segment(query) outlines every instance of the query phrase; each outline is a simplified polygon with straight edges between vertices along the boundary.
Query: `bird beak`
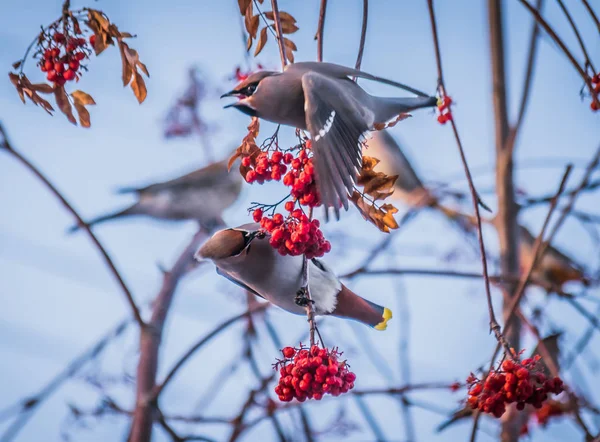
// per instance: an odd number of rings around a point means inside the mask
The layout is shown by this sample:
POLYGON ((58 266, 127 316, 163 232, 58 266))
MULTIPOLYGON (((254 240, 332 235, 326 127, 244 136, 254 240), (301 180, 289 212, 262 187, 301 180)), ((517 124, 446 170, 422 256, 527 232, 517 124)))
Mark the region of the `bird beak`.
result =
POLYGON ((239 94, 234 90, 232 90, 220 96, 221 99, 227 97, 233 96, 237 96, 239 94))

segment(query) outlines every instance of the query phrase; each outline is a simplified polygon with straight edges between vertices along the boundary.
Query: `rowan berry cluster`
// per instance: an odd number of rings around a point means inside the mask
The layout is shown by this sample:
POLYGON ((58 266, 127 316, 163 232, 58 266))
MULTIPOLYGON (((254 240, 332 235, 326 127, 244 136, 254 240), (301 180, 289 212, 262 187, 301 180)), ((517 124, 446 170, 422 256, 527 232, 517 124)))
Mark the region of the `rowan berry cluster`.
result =
POLYGON ((564 414, 563 408, 560 402, 556 401, 548 401, 544 403, 540 409, 536 410, 535 417, 539 425, 543 427, 546 426, 550 418, 560 416, 564 414))
POLYGON ((248 169, 245 177, 247 182, 251 183, 255 182, 262 184, 266 181, 280 181, 283 177, 283 184, 291 188, 290 195, 292 200, 286 202, 284 207, 288 214, 275 213, 270 217, 264 215, 264 210, 259 207, 253 211, 253 218, 255 222, 260 222, 262 229, 271 234, 270 243, 282 255, 289 255, 296 256, 305 254, 307 258, 321 257, 331 250, 331 245, 324 237, 318 220, 310 220, 300 206, 316 207, 321 204, 315 181, 315 172, 310 153, 310 141, 306 141, 295 155, 290 152, 284 153, 278 150, 260 153, 254 157, 248 155, 242 159, 242 165, 248 169))
MULTIPOLYGON (((46 73, 47 80, 52 82, 59 86, 64 85, 67 81, 78 80, 81 74, 81 61, 85 59, 90 52, 87 40, 82 37, 76 35, 82 35, 81 29, 77 29, 72 32, 67 28, 67 33, 58 32, 52 27, 47 33, 43 34, 43 39, 40 43, 40 52, 42 55, 38 63, 40 70, 46 73)), ((90 42, 93 47, 95 35, 90 36, 90 42)))
MULTIPOLYGON (((598 95, 600 95, 600 73, 599 73, 595 75, 594 76, 591 81, 594 86, 594 92, 598 95)), ((591 104, 591 110, 596 111, 600 110, 600 105, 599 101, 597 101, 593 100, 591 104)))
POLYGON ((450 109, 450 105, 452 104, 452 100, 450 96, 445 96, 442 98, 438 99, 437 107, 439 112, 437 119, 440 124, 444 124, 452 119, 452 115, 450 109))
POLYGON ((480 380, 472 374, 467 378, 467 383, 470 387, 467 402, 472 409, 478 409, 499 418, 504 414, 507 404, 516 403, 517 410, 523 410, 526 404, 530 404, 538 409, 542 408, 550 393, 558 394, 563 391, 563 381, 557 377, 547 379, 538 366, 540 358, 536 356, 522 361, 506 359, 497 370, 491 371, 485 380, 480 380))
POLYGON ((331 350, 314 345, 309 349, 300 345, 300 348, 286 347, 281 350, 284 358, 273 365, 275 369, 279 369, 280 375, 279 383, 274 390, 282 402, 289 402, 295 398, 302 403, 307 399, 313 399, 320 400, 326 393, 336 397, 351 390, 354 386, 356 375, 350 371, 346 361, 338 361, 341 354, 336 348, 331 350))

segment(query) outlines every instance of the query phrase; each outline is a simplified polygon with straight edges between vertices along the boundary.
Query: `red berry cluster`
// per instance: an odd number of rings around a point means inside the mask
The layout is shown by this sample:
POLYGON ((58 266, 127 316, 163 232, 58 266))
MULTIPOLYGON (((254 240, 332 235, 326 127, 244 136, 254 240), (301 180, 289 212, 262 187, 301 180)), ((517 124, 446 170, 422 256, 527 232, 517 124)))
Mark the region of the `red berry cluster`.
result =
POLYGON ((276 248, 281 255, 290 255, 294 256, 305 254, 308 260, 317 257, 321 257, 331 250, 331 244, 325 239, 321 230, 319 221, 315 219, 311 220, 305 215, 301 209, 294 209, 294 202, 288 201, 285 206, 287 210, 291 211, 286 220, 281 213, 274 214, 271 218, 263 216, 263 210, 259 208, 253 212, 253 217, 256 222, 260 222, 261 228, 270 233, 271 236, 269 241, 272 247, 276 248))
MULTIPOLYGON (((45 38, 48 46, 44 51, 38 65, 41 71, 45 72, 48 80, 60 86, 79 77, 81 67, 80 62, 86 57, 87 43, 85 38, 66 35, 60 32, 55 32, 45 38)), ((96 35, 92 35, 89 42, 93 45, 93 39, 96 35)))
MULTIPOLYGON (((594 92, 598 95, 600 95, 600 73, 598 73, 592 78, 592 82, 594 86, 594 92)), ((591 104, 591 110, 596 111, 600 110, 600 102, 595 100, 593 100, 591 104)))
POLYGON ((560 416, 564 414, 564 410, 561 403, 557 401, 546 401, 540 409, 536 410, 535 417, 539 425, 543 427, 546 426, 550 418, 560 416))
MULTIPOLYGON (((237 66, 235 70, 233 75, 228 79, 232 80, 236 80, 239 82, 243 81, 247 79, 251 73, 250 71, 243 71, 241 67, 237 66)), ((258 63, 257 66, 258 71, 263 69, 263 68, 262 64, 258 63)))
POLYGON ((526 404, 530 404, 540 410, 549 393, 560 394, 563 390, 563 381, 557 377, 549 379, 538 369, 537 364, 540 358, 536 356, 535 358, 526 358, 522 362, 507 359, 501 365, 500 369, 490 372, 484 381, 477 379, 472 373, 467 380, 470 387, 467 403, 473 409, 479 409, 484 412, 491 414, 498 418, 504 415, 506 404, 517 402, 517 410, 523 410, 526 404))
POLYGON ((274 150, 269 157, 269 152, 262 152, 255 157, 247 156, 242 159, 242 165, 250 170, 246 173, 245 179, 249 183, 255 182, 262 184, 266 181, 272 181, 270 180, 280 181, 282 177, 286 172, 288 168, 287 164, 292 162, 293 156, 288 153, 284 155, 280 150, 274 150))
POLYGON ((310 350, 301 346, 299 348, 285 347, 282 351, 284 358, 275 364, 275 368, 279 368, 280 374, 280 380, 274 390, 281 401, 289 402, 294 398, 301 402, 310 399, 320 400, 326 393, 336 397, 351 390, 354 386, 356 375, 348 370, 348 366, 345 361, 338 361, 340 354, 336 348, 330 350, 313 345, 310 350))
POLYGON ((450 96, 445 96, 442 98, 438 99, 437 107, 440 113, 437 118, 437 119, 440 124, 444 124, 452 119, 452 115, 450 109, 450 105, 452 104, 452 100, 450 96))

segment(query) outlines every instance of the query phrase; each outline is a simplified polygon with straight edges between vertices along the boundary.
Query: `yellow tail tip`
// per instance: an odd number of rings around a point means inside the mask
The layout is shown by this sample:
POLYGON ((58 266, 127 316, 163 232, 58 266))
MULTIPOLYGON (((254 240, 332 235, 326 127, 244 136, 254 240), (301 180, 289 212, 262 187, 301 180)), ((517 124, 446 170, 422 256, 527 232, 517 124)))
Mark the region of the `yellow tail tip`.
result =
POLYGON ((387 323, 392 317, 392 311, 386 307, 384 307, 383 315, 381 316, 385 319, 378 324, 374 327, 377 330, 382 331, 387 329, 387 323))

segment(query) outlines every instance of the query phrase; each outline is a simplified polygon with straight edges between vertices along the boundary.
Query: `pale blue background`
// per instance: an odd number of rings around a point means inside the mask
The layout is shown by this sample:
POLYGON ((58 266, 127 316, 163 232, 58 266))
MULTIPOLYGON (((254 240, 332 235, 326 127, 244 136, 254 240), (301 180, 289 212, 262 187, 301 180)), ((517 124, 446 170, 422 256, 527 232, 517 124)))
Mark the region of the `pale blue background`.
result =
MULTIPOLYGON (((146 102, 140 107, 130 91, 121 88, 119 52, 113 48, 92 62, 79 87, 93 95, 99 105, 92 108, 92 129, 74 127, 61 115, 50 117, 33 105, 22 105, 8 78, 0 82, 0 117, 15 145, 51 178, 80 212, 88 217, 129 203, 129 197, 112 194, 115 187, 166 179, 205 163, 198 140, 163 141, 161 119, 185 85, 189 65, 197 64, 223 89, 232 85, 224 80, 244 58, 236 1, 179 0, 162 2, 108 0, 99 2, 74 2, 72 7, 91 6, 104 10, 121 29, 140 36, 131 43, 151 71, 146 102)), ((3 302, 0 311, 0 409, 37 390, 64 365, 130 312, 120 292, 85 235, 65 236, 65 230, 73 221, 39 183, 7 154, 0 154, 0 287, 3 302)), ((323 320, 324 339, 348 350, 359 388, 386 385, 360 348, 356 333, 368 340, 385 357, 397 385, 403 382, 398 369, 398 343, 401 321, 398 296, 402 292, 410 308, 410 356, 413 382, 459 380, 488 360, 495 342, 489 334, 482 282, 410 277, 402 280, 372 279, 351 282, 351 287, 369 299, 390 306, 397 314, 385 334, 334 319, 323 320)), ((581 80, 548 38, 543 35, 530 106, 516 152, 516 161, 530 166, 517 171, 517 185, 534 195, 553 192, 568 158, 578 165, 571 182, 573 186, 600 141, 598 118, 578 96, 581 80), (554 167, 531 167, 547 162, 554 167)), ((447 88, 457 104, 453 111, 481 191, 493 189, 493 125, 485 1, 438 1, 437 12, 447 88)), ((426 1, 372 1, 363 70, 435 93, 436 71, 426 1)), ((154 297, 161 278, 157 263, 170 265, 195 229, 194 223, 164 224, 149 220, 132 219, 96 229, 141 305, 154 297)), ((162 350, 161 375, 189 345, 220 321, 244 309, 242 293, 208 269, 190 276, 179 288, 167 325, 162 350)), ((394 242, 397 256, 380 262, 407 267, 481 269, 470 248, 455 263, 445 263, 442 257, 464 242, 438 215, 423 214, 394 242)), ((451 130, 436 123, 432 112, 419 111, 391 131, 405 142, 407 153, 428 182, 463 176, 451 130)), ((166 413, 185 413, 193 410, 221 363, 239 357, 241 327, 234 328, 212 344, 181 373, 162 399, 166 413)), ((0 5, 0 65, 6 70, 19 58, 40 26, 59 16, 61 1, 28 0, 0 5)), ((355 61, 360 29, 362 1, 330 0, 325 35, 325 60, 351 65, 355 61)), ((54 395, 21 434, 19 441, 58 440, 67 402, 92 407, 98 394, 81 382, 73 382, 54 395)), ((507 69, 511 116, 517 112, 531 19, 516 2, 507 2, 508 46, 507 69)), ((326 226, 326 233, 349 232, 354 239, 342 243, 335 239, 327 260, 340 274, 355 267, 365 247, 382 236, 353 210, 339 223, 326 226)), ((223 157, 243 136, 248 117, 222 107, 224 103, 212 98, 203 113, 221 128, 212 141, 223 157)), ((292 36, 298 47, 297 60, 314 60, 318 1, 297 2, 282 0, 279 7, 295 15, 301 30, 292 36)), ((570 220, 557 238, 559 244, 591 268, 598 265, 598 251, 578 224, 570 220)), ((419 441, 465 441, 472 425, 462 423, 438 435, 432 430, 444 417, 413 408, 419 441)), ((217 416, 236 410, 257 381, 245 368, 209 410, 217 416)), ((102 365, 111 374, 135 371, 137 337, 132 333, 112 347, 102 365)), ((552 323, 564 330, 568 348, 587 325, 569 306, 552 300, 548 313, 552 323)), ((368 400, 390 440, 402 440, 405 430, 393 400, 372 397, 368 400)), ((248 220, 244 209, 250 200, 274 201, 283 189, 274 186, 246 187, 241 199, 225 214, 227 222, 238 225, 248 220)), ((74 440, 97 441, 120 440, 126 428, 125 420, 108 418, 89 429, 70 432, 74 440)), ((288 344, 305 328, 305 320, 274 309, 270 314, 288 344)), ((568 2, 593 55, 600 51, 596 30, 577 0, 568 2)), ((571 422, 551 426, 551 431, 533 430, 533 441, 581 440, 579 432, 571 422)), ((600 392, 598 374, 583 363, 580 373, 566 377, 597 398, 600 392)), ((555 2, 548 1, 545 15, 557 26, 570 48, 578 47, 555 2)), ((436 392, 412 395, 449 411, 462 395, 436 392)), ((307 405, 317 428, 322 430, 335 412, 331 405, 307 405)), ((276 69, 280 60, 272 38, 259 58, 264 65, 276 69)), ((262 333, 261 368, 267 374, 276 352, 262 333)), ((356 416, 355 402, 348 400, 351 414, 363 431, 350 434, 349 440, 371 440, 366 424, 356 416)), ((546 210, 542 208, 526 212, 522 220, 537 233, 546 210)), ((267 441, 272 431, 266 422, 245 439, 267 441)), ((577 207, 598 211, 598 194, 581 197, 577 207)), ((132 396, 122 389, 115 395, 126 408, 133 405, 132 396)), ((494 232, 486 231, 486 242, 493 252, 497 241, 494 232)), ((387 93, 388 88, 362 82, 369 91, 387 93)), ((203 432, 225 438, 217 426, 203 432)), ((543 303, 543 294, 534 295, 528 304, 543 303)), ((532 349, 532 337, 525 333, 524 346, 532 349)), ((597 335, 588 349, 600 348, 597 335)), ((159 428, 155 440, 168 440, 159 428)), ((493 194, 486 194, 485 199, 494 207, 493 194)), ((459 179, 455 186, 465 190, 464 181, 459 179)), ((263 136, 273 127, 264 123, 263 136)), ((482 432, 479 440, 493 440, 482 432)))

